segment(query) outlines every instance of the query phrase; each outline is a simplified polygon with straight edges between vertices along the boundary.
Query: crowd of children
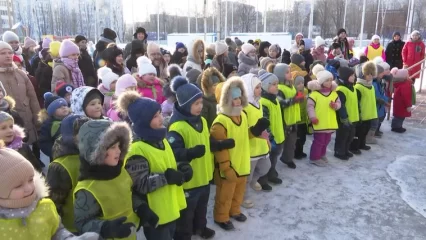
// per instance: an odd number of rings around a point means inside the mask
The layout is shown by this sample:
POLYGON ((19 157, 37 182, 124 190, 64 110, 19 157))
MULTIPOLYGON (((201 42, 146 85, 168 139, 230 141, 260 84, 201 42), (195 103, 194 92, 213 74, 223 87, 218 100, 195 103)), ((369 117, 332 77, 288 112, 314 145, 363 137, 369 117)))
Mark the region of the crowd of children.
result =
MULTIPOLYGON (((158 54, 159 46, 151 42, 147 47, 148 57, 139 54, 131 75, 123 65, 122 50, 114 45, 105 50, 110 52, 106 65, 98 69, 98 77, 101 82, 98 86, 85 86, 81 71, 77 68, 79 48, 70 40, 62 41, 54 69, 50 92, 44 93, 43 109, 38 114, 39 126, 38 144, 42 153, 49 158, 49 165, 45 166, 34 153, 25 136, 25 123, 14 109, 15 102, 0 83, 0 202, 1 224, 10 230, 3 236, 15 239, 35 239, 35 236, 45 239, 136 239, 136 232, 142 228, 147 240, 190 240, 194 234, 206 239, 213 238, 216 232, 207 226, 207 215, 211 184, 215 184, 215 191, 213 215, 215 224, 226 230, 235 229, 232 220, 244 222, 248 219, 241 209, 254 207, 253 194, 257 191, 273 191, 273 186, 282 184, 284 176, 277 171, 278 158, 291 169, 297 168, 294 159, 301 160, 308 157, 312 166, 327 167, 328 163, 327 148, 335 131, 334 157, 345 161, 368 150, 384 134, 379 130, 393 99, 392 132, 404 133, 403 123, 413 110, 413 90, 407 69, 391 68, 382 58, 384 54, 377 37, 373 37, 373 41, 366 51, 367 57, 375 58, 359 64, 345 60, 339 45, 334 44, 329 62, 305 60, 306 50, 294 52, 286 65, 279 45, 262 42, 240 44, 235 47, 228 41, 206 46, 202 40, 193 40, 185 65, 172 65, 166 73, 158 54), (309 156, 303 151, 308 134, 314 135, 309 156), (226 64, 240 64, 237 68, 226 64), (388 90, 390 85, 393 90, 393 96, 388 90), (235 61, 226 61, 231 55, 235 61), (48 168, 47 174, 41 170, 48 168), (160 76, 170 74, 167 78, 160 76)), ((16 54, 16 48, 0 41, 0 54, 16 54)), ((184 46, 177 45, 177 52, 185 52, 184 46)), ((169 60, 171 54, 162 50, 169 60)))

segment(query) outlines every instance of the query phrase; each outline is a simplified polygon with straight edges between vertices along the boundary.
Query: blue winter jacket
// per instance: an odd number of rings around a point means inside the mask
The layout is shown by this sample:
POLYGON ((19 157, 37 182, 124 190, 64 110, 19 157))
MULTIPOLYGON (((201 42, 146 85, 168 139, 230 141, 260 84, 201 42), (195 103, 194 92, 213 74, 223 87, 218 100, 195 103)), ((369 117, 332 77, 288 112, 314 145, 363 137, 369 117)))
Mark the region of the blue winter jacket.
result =
POLYGON ((373 79, 373 85, 375 90, 376 102, 377 108, 378 118, 382 118, 386 116, 386 105, 385 105, 388 101, 389 100, 387 96, 385 96, 384 88, 381 83, 381 81, 377 79, 373 79))

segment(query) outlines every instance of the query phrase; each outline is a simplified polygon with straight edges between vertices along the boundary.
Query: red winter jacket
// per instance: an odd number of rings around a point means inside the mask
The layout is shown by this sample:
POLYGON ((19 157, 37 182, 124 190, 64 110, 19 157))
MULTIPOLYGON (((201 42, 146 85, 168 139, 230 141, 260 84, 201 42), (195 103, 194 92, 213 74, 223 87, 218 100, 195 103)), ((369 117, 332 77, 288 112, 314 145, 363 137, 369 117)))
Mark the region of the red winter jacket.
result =
POLYGON ((411 117, 411 112, 407 112, 407 108, 412 106, 412 88, 411 81, 409 80, 404 80, 406 81, 398 82, 394 82, 393 86, 394 86, 393 110, 393 116, 398 117, 411 117))
MULTIPOLYGON (((410 40, 406 42, 402 50, 402 54, 403 64, 408 66, 409 67, 422 60, 425 58, 425 44, 420 40, 414 42, 413 43, 411 39, 410 40)), ((421 68, 421 64, 420 64, 415 67, 409 70, 409 75, 411 76, 415 73, 419 71, 421 68)), ((419 74, 413 77, 416 78, 420 78, 419 74)))

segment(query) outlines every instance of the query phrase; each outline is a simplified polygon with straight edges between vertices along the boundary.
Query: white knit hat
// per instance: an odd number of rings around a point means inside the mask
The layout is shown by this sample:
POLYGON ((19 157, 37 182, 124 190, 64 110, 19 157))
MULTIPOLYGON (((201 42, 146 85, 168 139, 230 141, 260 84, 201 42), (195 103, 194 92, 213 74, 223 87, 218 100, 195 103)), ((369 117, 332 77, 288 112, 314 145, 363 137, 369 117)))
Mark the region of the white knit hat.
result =
POLYGON ((12 51, 13 51, 12 47, 6 42, 2 41, 0 41, 0 50, 7 48, 8 49, 12 51))
POLYGON ((156 69, 152 64, 151 60, 149 59, 145 56, 142 56, 137 59, 138 71, 138 75, 141 76, 146 75, 144 74, 152 73, 156 75, 157 73, 156 69))
POLYGON ((380 40, 380 36, 377 35, 373 35, 371 39, 372 42, 376 39, 380 40))
POLYGON ((321 64, 317 64, 312 70, 312 71, 316 77, 318 81, 321 85, 325 82, 330 79, 333 79, 333 74, 330 72, 324 69, 324 68, 321 64))
POLYGON ((2 39, 4 42, 9 43, 13 41, 18 41, 19 43, 19 39, 18 35, 11 31, 5 31, 3 34, 2 39))
POLYGON ((255 52, 256 50, 256 49, 252 44, 246 43, 242 45, 241 49, 243 53, 247 55, 250 52, 254 50, 255 52))
POLYGON ((418 30, 414 30, 410 35, 411 39, 414 35, 419 35, 420 37, 420 32, 418 30))
POLYGON ((221 55, 225 53, 228 49, 228 45, 224 42, 222 41, 218 41, 217 43, 216 41, 215 52, 216 50, 216 55, 221 55))
POLYGON ((386 70, 390 70, 390 65, 381 58, 383 57, 378 56, 372 60, 374 61, 376 65, 380 65, 386 72, 386 70))
POLYGON ((107 90, 111 90, 111 83, 118 80, 119 76, 113 72, 112 71, 112 70, 108 68, 109 70, 108 72, 104 73, 101 79, 102 79, 102 84, 107 90))
POLYGON ((320 36, 317 36, 315 39, 315 47, 319 47, 325 45, 326 45, 326 43, 324 39, 320 36))

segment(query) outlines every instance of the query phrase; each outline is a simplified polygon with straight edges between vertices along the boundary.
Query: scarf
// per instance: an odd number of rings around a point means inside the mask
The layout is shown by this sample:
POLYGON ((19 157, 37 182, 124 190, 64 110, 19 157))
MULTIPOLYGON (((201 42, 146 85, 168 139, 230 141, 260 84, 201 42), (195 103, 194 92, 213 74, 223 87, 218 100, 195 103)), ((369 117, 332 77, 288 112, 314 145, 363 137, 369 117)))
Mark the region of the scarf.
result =
POLYGON ((85 86, 84 81, 84 79, 81 71, 78 65, 78 59, 75 60, 67 58, 61 58, 61 60, 66 68, 69 70, 70 70, 72 76, 73 84, 76 88, 78 87, 85 86))
POLYGON ((360 78, 358 78, 357 81, 357 83, 361 83, 360 84, 365 86, 367 87, 371 87, 372 85, 372 81, 368 81, 364 79, 360 78))
POLYGON ((161 141, 166 137, 167 129, 168 128, 153 129, 150 127, 141 126, 133 124, 132 123, 132 128, 134 132, 137 137, 144 141, 153 142, 157 142, 161 141))
POLYGON ((84 159, 80 156, 80 164, 81 162, 80 171, 80 175, 78 179, 79 181, 88 180, 110 180, 115 178, 119 176, 121 172, 123 164, 123 160, 120 160, 116 166, 100 165, 91 165, 84 159))

